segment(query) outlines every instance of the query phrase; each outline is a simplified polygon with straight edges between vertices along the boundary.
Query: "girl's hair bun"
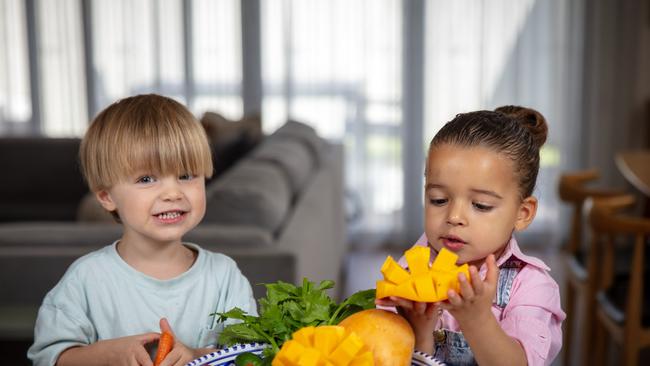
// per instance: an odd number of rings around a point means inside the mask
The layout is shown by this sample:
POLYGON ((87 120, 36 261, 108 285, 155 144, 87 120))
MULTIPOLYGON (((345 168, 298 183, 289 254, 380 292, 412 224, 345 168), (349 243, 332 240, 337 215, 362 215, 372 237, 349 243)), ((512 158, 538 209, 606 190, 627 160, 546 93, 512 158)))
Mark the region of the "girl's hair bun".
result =
POLYGON ((511 105, 497 107, 495 111, 514 119, 520 123, 528 129, 532 136, 535 144, 538 149, 542 147, 546 141, 548 133, 548 128, 545 117, 541 113, 534 109, 525 107, 511 105))

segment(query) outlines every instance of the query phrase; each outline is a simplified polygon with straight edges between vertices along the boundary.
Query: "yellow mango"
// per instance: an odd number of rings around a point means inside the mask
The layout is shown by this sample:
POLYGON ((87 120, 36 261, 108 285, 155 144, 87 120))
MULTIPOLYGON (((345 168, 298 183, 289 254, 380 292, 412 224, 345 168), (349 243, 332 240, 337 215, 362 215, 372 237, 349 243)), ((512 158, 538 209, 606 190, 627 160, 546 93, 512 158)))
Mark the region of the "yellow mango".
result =
POLYGON ((401 297, 407 299, 413 300, 417 300, 418 296, 414 286, 413 282, 410 278, 409 280, 399 285, 395 289, 395 293, 390 295, 401 297))
POLYGON ((403 282, 409 278, 409 273, 403 268, 389 255, 381 268, 381 272, 386 280, 395 284, 398 284, 403 282))
POLYGON ((334 365, 339 366, 345 366, 350 364, 350 363, 364 346, 363 341, 354 333, 350 333, 347 338, 346 337, 330 355, 329 359, 334 365))
POLYGON ((335 346, 337 346, 344 333, 344 329, 340 327, 332 326, 320 326, 315 329, 313 346, 319 351, 323 354, 327 355, 333 351, 335 346))
POLYGON ((428 274, 414 276, 413 279, 417 294, 417 298, 421 301, 427 302, 431 302, 436 301, 437 297, 436 294, 436 290, 434 287, 434 282, 432 277, 428 274))
POLYGON ((395 288, 398 287, 394 284, 385 280, 380 280, 376 282, 376 298, 382 298, 390 296, 395 293, 395 288))
POLYGON ((458 259, 458 255, 444 248, 438 253, 432 265, 432 269, 435 269, 441 271, 453 271, 456 267, 456 262, 458 259))
POLYGON ((400 268, 403 272, 394 268, 399 265, 389 256, 382 266, 382 273, 385 279, 377 281, 376 298, 384 298, 390 296, 396 296, 411 300, 422 302, 433 302, 442 301, 448 299, 447 292, 450 288, 460 292, 458 274, 463 272, 470 281, 468 264, 457 266, 458 255, 444 248, 440 251, 431 266, 429 268, 430 248, 422 246, 415 246, 404 253, 409 266, 408 271, 400 268))
POLYGON ((415 246, 405 252, 406 261, 407 261, 409 269, 411 275, 418 275, 427 273, 429 268, 430 249, 428 247, 420 246, 415 246))
POLYGON ((315 327, 311 326, 307 327, 304 327, 293 333, 292 338, 296 341, 306 346, 310 346, 314 344, 314 339, 315 327))
POLYGON ((293 333, 291 340, 286 341, 271 363, 275 366, 348 366, 352 364, 359 366, 374 366, 372 356, 368 362, 367 350, 363 341, 357 334, 341 326, 320 326, 318 327, 305 327, 293 333))

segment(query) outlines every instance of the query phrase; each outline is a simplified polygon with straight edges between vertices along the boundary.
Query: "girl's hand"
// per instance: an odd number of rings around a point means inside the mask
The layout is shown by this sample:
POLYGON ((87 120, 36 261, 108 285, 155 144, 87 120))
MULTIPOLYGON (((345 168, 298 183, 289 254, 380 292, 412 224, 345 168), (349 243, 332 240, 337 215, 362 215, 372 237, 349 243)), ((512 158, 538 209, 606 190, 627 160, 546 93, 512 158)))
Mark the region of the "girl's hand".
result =
POLYGON ((460 284, 460 295, 453 290, 448 291, 449 300, 442 303, 442 307, 450 312, 458 322, 461 328, 469 322, 475 322, 479 323, 492 316, 491 307, 496 291, 499 270, 496 265, 494 255, 490 254, 486 259, 487 271, 485 282, 478 276, 478 269, 474 266, 470 266, 471 286, 464 274, 460 273, 458 276, 460 284))
POLYGON ((160 364, 160 366, 184 366, 189 362, 211 351, 209 351, 202 353, 202 349, 193 349, 186 346, 178 340, 166 318, 162 318, 160 321, 160 326, 161 332, 167 332, 174 335, 174 344, 172 349, 166 356, 160 364))
POLYGON ((413 301, 393 296, 382 299, 378 299, 374 302, 379 306, 396 307, 399 314, 403 316, 410 324, 415 334, 415 349, 430 354, 432 353, 434 344, 433 331, 440 315, 441 308, 439 306, 440 303, 426 303, 413 301))

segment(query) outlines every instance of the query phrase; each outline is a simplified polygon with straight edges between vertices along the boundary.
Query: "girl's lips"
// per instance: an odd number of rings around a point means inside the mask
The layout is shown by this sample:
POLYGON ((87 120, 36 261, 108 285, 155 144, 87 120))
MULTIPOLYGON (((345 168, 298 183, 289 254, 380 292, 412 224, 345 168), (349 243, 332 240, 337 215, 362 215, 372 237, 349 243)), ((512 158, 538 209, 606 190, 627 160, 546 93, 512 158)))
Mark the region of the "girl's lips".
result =
POLYGON ((456 252, 462 249, 466 243, 461 239, 457 237, 453 236, 448 236, 446 237, 441 237, 442 244, 448 249, 452 251, 456 252))

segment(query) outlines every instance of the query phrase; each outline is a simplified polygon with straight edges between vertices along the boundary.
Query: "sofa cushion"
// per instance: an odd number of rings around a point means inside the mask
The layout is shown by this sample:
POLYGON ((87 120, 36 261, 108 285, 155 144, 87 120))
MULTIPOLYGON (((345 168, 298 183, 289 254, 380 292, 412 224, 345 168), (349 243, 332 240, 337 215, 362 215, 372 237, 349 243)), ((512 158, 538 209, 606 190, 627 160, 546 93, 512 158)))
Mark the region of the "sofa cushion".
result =
POLYGON ((277 166, 267 161, 254 160, 246 158, 221 177, 210 184, 206 187, 207 205, 204 222, 211 223, 257 226, 274 233, 280 228, 289 210, 291 202, 291 191, 286 177, 277 166))
POLYGON ((315 170, 316 162, 314 156, 306 145, 294 139, 286 138, 275 138, 268 139, 251 153, 251 159, 268 161, 278 166, 286 176, 291 188, 291 192, 294 197, 300 192, 315 170))
POLYGON ((230 120, 215 112, 206 112, 201 119, 201 123, 205 130, 210 144, 214 168, 212 179, 217 178, 229 169, 240 159, 252 150, 262 139, 261 117, 257 115, 246 116, 240 120, 230 120))
POLYGON ((0 185, 0 221, 25 221, 54 220, 59 221, 74 220, 78 203, 83 196, 88 191, 80 172, 78 161, 78 154, 80 139, 72 138, 19 137, 3 137, 0 142, 0 154, 3 158, 0 162, 0 169, 6 177, 0 185))
POLYGON ((283 125, 271 135, 267 139, 284 138, 290 138, 300 142, 309 148, 317 164, 321 164, 327 144, 322 138, 318 136, 314 128, 306 124, 296 121, 290 120, 283 125))

